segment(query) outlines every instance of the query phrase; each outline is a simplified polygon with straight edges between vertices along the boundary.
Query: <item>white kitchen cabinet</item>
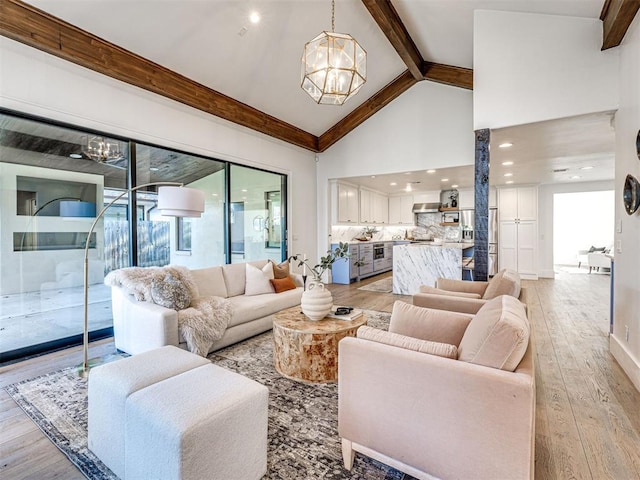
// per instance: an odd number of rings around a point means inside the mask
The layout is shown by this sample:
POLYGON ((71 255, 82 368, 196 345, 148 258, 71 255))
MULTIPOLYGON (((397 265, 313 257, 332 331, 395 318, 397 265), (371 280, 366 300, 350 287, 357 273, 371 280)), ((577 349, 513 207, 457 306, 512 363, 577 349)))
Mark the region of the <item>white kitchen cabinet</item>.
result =
POLYGON ((518 220, 529 221, 533 220, 537 221, 538 187, 535 186, 531 187, 499 188, 499 205, 499 217, 500 221, 518 220))
POLYGON ((388 214, 389 214, 388 207, 388 196, 382 194, 374 193, 374 199, 373 203, 374 207, 374 211, 372 213, 374 223, 379 224, 383 224, 385 225, 389 223, 388 214))
POLYGON ((369 190, 360 187, 360 223, 381 225, 389 223, 388 216, 388 196, 369 190))
POLYGON ((517 271, 525 278, 537 278, 538 272, 537 211, 537 187, 500 188, 498 194, 498 203, 499 225, 498 245, 499 249, 498 262, 500 269, 508 268, 517 271))
POLYGON ((359 190, 360 198, 359 202, 360 204, 360 222, 365 224, 369 223, 373 223, 372 212, 373 212, 372 203, 372 198, 373 192, 362 188, 359 190))
POLYGON ((332 223, 359 223, 359 201, 358 188, 351 185, 340 183, 336 183, 332 185, 332 200, 336 206, 332 210, 332 223))
POLYGON ((460 209, 474 209, 475 207, 474 189, 470 188, 466 189, 458 189, 458 203, 457 207, 460 209))
POLYGON ((396 225, 414 225, 414 215, 412 211, 414 200, 413 195, 404 195, 400 196, 393 196, 389 197, 389 224, 396 225))

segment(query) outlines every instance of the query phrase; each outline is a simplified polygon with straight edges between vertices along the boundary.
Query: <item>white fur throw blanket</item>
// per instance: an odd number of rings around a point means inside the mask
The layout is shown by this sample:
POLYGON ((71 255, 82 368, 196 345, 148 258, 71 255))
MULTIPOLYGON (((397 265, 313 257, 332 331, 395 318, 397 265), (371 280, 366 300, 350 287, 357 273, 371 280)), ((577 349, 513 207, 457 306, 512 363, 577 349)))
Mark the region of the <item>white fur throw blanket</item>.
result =
POLYGON ((154 303, 152 288, 154 281, 161 281, 168 273, 186 287, 191 297, 190 305, 185 309, 177 310, 179 333, 187 343, 189 351, 206 357, 212 344, 223 335, 227 327, 232 311, 230 301, 220 297, 200 297, 197 287, 188 268, 180 266, 167 266, 163 267, 129 267, 110 272, 105 278, 104 283, 110 286, 117 286, 121 288, 128 294, 132 295, 139 301, 146 301, 154 303))

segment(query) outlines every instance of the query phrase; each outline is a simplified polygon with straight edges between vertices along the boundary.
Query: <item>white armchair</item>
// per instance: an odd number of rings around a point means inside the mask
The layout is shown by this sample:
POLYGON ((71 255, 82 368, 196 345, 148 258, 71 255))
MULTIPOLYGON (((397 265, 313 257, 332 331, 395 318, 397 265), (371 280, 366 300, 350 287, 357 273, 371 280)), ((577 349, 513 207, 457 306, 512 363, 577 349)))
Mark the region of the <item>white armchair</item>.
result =
POLYGON ((598 271, 602 268, 611 269, 611 259, 609 255, 602 252, 591 252, 593 253, 588 253, 587 258, 589 269, 590 274, 594 268, 598 271))

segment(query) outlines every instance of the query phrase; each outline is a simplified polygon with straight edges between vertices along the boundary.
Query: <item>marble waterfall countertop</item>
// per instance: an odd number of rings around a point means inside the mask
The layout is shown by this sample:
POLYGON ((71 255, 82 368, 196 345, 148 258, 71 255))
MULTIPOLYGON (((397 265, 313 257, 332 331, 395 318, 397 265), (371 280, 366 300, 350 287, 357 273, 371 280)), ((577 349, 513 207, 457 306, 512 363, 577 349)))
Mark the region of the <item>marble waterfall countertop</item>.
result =
POLYGON ((421 285, 435 286, 436 278, 462 279, 462 251, 467 248, 473 247, 473 243, 448 242, 441 245, 433 245, 428 242, 393 246, 393 294, 412 295, 418 291, 421 285))

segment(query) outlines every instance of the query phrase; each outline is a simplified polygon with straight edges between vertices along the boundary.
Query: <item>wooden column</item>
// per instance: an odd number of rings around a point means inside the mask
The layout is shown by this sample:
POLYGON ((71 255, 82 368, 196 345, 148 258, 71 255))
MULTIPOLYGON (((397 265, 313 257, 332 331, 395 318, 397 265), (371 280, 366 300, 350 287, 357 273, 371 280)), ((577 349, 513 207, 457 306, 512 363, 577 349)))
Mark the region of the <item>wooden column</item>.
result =
POLYGON ((489 169, 490 153, 489 149, 490 139, 490 129, 475 130, 475 171, 474 204, 475 214, 474 237, 474 269, 473 276, 474 280, 485 281, 488 279, 488 224, 489 202, 489 169))

